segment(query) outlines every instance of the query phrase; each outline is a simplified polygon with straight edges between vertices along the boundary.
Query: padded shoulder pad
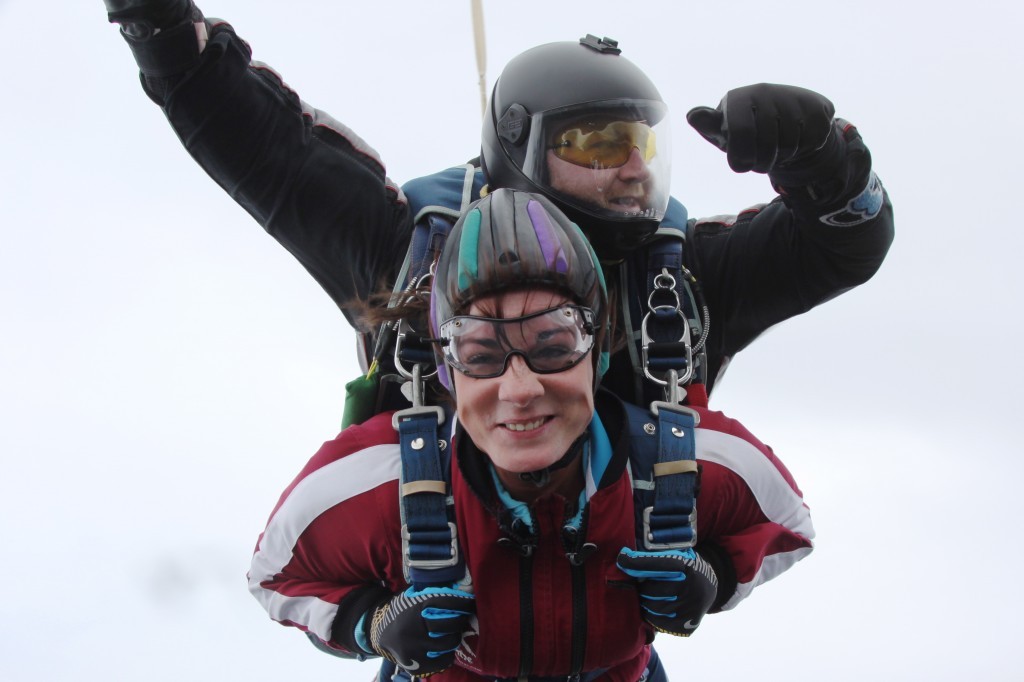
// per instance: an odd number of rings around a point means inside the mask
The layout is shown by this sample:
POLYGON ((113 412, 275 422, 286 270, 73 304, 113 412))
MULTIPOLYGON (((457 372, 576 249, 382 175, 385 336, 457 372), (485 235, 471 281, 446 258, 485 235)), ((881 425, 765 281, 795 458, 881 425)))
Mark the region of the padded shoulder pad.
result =
POLYGON ((688 212, 685 206, 674 197, 670 197, 665 216, 660 226, 662 228, 667 227, 672 228, 681 232, 686 229, 688 218, 688 212))
POLYGON ((456 218, 460 215, 465 206, 479 198, 484 182, 482 170, 468 164, 450 168, 434 174, 410 180, 401 187, 407 199, 414 222, 419 222, 426 213, 436 213, 456 218))

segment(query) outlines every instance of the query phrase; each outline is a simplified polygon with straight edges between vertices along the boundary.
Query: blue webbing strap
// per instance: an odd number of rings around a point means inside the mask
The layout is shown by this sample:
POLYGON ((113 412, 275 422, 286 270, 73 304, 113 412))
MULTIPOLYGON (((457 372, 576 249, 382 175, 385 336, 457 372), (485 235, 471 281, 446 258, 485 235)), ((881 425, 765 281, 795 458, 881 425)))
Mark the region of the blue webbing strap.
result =
MULTIPOLYGON (((399 433, 402 470, 401 477, 402 543, 405 575, 416 591, 427 587, 451 585, 463 579, 466 573, 458 548, 454 515, 449 510, 447 473, 439 449, 439 426, 445 419, 440 407, 424 406, 421 372, 425 368, 434 368, 436 361, 430 340, 403 320, 400 324, 394 362, 399 373, 411 379, 413 386, 412 408, 396 412, 393 423, 399 433), (413 367, 411 377, 404 371, 406 365, 413 367)), ((424 284, 432 273, 432 268, 455 221, 450 212, 435 212, 420 207, 413 233, 409 259, 408 286, 424 284)), ((453 182, 454 174, 446 173, 447 182, 443 186, 454 202, 466 181, 453 182)), ((458 169, 460 178, 468 171, 458 169)))
POLYGON ((431 586, 450 585, 462 579, 466 573, 458 550, 455 523, 449 518, 448 505, 447 478, 442 468, 438 436, 439 414, 434 408, 413 409, 396 414, 399 436, 402 467, 401 487, 403 559, 408 570, 408 578, 416 590, 431 586))
POLYGON ((647 550, 678 549, 693 546, 696 542, 696 507, 697 471, 695 443, 695 429, 700 420, 695 412, 684 407, 665 403, 657 403, 653 406, 658 418, 659 452, 654 469, 654 504, 643 511, 643 543, 647 550))

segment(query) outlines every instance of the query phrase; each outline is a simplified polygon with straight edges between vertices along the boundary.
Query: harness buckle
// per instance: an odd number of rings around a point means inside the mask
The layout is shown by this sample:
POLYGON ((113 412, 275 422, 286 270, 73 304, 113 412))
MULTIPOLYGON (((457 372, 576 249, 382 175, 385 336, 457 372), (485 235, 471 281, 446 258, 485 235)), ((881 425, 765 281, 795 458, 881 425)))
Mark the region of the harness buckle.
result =
POLYGON ((413 379, 417 366, 421 373, 420 382, 436 375, 437 369, 433 354, 433 347, 427 339, 415 331, 412 326, 406 319, 402 318, 398 326, 394 355, 394 363, 397 371, 404 379, 413 379), (433 372, 423 375, 422 366, 433 365, 433 372), (412 369, 408 369, 405 364, 406 360, 412 363, 412 369))
POLYGON ((459 555, 456 525, 452 522, 448 522, 450 537, 450 556, 446 559, 415 559, 411 557, 409 543, 411 536, 406 523, 401 526, 402 549, 405 566, 410 568, 430 570, 455 566, 459 563, 459 555))
POLYGON ((649 408, 652 414, 657 417, 662 409, 690 415, 694 421, 694 428, 700 425, 700 414, 695 410, 682 404, 678 401, 655 401, 650 404, 649 408))
POLYGON ((645 549, 650 550, 662 550, 685 549, 693 547, 696 543, 696 506, 689 516, 689 527, 692 531, 690 540, 685 541, 661 543, 654 542, 654 536, 651 524, 651 515, 653 510, 653 506, 649 506, 644 509, 642 517, 643 531, 643 541, 645 549))
POLYGON ((647 303, 648 311, 641 322, 641 350, 643 371, 646 377, 656 383, 668 387, 669 394, 676 394, 676 387, 669 384, 685 385, 693 376, 693 354, 690 325, 675 288, 677 280, 664 268, 662 272, 654 278, 654 286, 649 295, 647 303), (655 341, 650 331, 653 316, 659 324, 665 324, 665 317, 681 321, 681 336, 673 342, 655 341), (675 363, 666 371, 665 378, 661 378, 652 373, 651 362, 656 350, 661 350, 667 353, 659 364, 675 363), (670 303, 656 303, 656 300, 666 298, 670 303), (677 376, 682 370, 682 377, 677 376))
POLYGON ((414 406, 394 412, 392 419, 392 426, 397 432, 401 421, 418 417, 422 415, 432 414, 436 417, 437 425, 443 424, 445 420, 445 415, 442 407, 425 405, 423 399, 424 379, 422 375, 422 364, 418 363, 413 366, 409 379, 412 390, 411 402, 414 406))
POLYGON ((400 422, 406 419, 416 418, 421 415, 428 414, 435 414, 438 426, 445 422, 445 415, 443 409, 437 406, 420 406, 399 410, 394 413, 392 419, 392 428, 398 431, 400 422))

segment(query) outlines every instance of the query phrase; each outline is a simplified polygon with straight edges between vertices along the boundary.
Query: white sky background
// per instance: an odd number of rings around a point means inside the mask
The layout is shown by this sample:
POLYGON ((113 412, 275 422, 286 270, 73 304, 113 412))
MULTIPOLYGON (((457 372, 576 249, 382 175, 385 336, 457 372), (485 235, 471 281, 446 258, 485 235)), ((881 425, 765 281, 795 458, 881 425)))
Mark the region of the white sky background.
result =
MULTIPOLYGON (((1022 405, 1018 265, 1023 245, 1015 209, 1021 190, 1021 8, 1008 2, 633 2, 485 2, 489 85, 509 58, 535 44, 593 33, 616 37, 627 56, 650 74, 674 112, 673 191, 697 217, 735 211, 773 196, 765 177, 733 175, 722 155, 684 124, 689 107, 716 104, 728 89, 762 80, 818 89, 863 133, 895 205, 898 237, 883 268, 870 283, 770 332, 736 360, 712 405, 743 421, 790 465, 811 505, 820 539, 816 553, 728 614, 710 617, 691 640, 657 640, 674 679, 906 680, 1013 679, 1019 662, 1019 501, 1024 474, 1016 430, 1022 405)), ((300 633, 272 624, 245 587, 249 556, 277 496, 322 441, 334 436, 342 409, 342 384, 357 374, 351 330, 313 280, 193 163, 138 84, 134 61, 97 0, 47 8, 26 0, 0 0, 4 104, 0 109, 0 311, 0 576, 0 678, 6 680, 369 679, 376 666, 335 660, 314 650, 300 633)), ((331 3, 324 1, 206 0, 204 12, 228 20, 304 99, 347 124, 378 150, 398 183, 465 160, 478 153, 480 112, 468 1, 331 3)))

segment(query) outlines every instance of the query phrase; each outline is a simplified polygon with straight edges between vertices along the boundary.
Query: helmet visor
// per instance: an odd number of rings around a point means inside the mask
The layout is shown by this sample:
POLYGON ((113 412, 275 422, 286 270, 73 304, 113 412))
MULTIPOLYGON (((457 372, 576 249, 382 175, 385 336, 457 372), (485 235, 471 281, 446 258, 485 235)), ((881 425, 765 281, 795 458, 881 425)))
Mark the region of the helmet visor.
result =
POLYGON ((665 105, 661 102, 642 100, 609 100, 542 112, 532 116, 523 172, 533 182, 567 205, 599 218, 627 222, 632 219, 661 221, 668 205, 671 162, 670 122, 665 105))
POLYGON ((453 367, 466 376, 477 378, 491 378, 500 376, 505 372, 512 355, 519 354, 532 371, 539 374, 557 373, 574 367, 587 355, 594 345, 594 314, 590 309, 580 306, 567 305, 516 318, 489 318, 473 316, 457 316, 440 325, 439 333, 445 359, 453 367))

